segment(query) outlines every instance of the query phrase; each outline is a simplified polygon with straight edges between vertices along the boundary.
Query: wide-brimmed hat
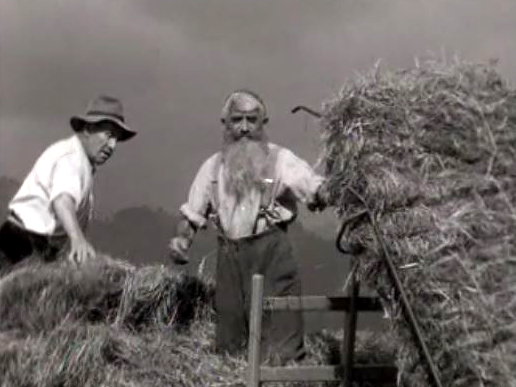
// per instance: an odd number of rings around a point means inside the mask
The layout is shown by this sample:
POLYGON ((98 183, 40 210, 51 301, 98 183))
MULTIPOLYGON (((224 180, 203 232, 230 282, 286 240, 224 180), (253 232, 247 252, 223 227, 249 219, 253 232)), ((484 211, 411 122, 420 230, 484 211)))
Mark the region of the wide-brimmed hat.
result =
POLYGON ((70 123, 74 131, 81 131, 85 123, 98 123, 104 121, 109 121, 117 125, 121 130, 121 135, 118 141, 125 141, 135 136, 137 132, 131 129, 126 125, 123 110, 123 106, 119 99, 109 96, 101 95, 91 100, 84 115, 75 115, 70 118, 70 123))

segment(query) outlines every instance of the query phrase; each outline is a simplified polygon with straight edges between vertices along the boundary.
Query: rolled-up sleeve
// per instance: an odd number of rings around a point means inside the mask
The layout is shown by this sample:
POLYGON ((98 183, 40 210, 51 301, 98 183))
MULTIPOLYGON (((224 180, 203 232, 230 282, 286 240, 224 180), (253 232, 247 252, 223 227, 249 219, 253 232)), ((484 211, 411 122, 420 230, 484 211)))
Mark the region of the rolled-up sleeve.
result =
POLYGON ((180 212, 192 223, 198 227, 202 228, 206 226, 208 213, 211 201, 215 165, 218 155, 216 154, 205 161, 198 171, 189 191, 187 202, 180 207, 180 212))
POLYGON ((49 196, 49 202, 51 203, 59 196, 63 194, 69 194, 73 199, 77 211, 84 198, 83 183, 81 177, 80 169, 76 164, 72 156, 70 155, 65 155, 58 160, 52 171, 49 196))
POLYGON ((278 155, 278 165, 277 163, 282 184, 291 191, 298 200, 306 204, 309 204, 314 202, 316 198, 316 194, 319 188, 324 181, 324 177, 316 173, 312 167, 305 161, 286 148, 282 148, 278 155))

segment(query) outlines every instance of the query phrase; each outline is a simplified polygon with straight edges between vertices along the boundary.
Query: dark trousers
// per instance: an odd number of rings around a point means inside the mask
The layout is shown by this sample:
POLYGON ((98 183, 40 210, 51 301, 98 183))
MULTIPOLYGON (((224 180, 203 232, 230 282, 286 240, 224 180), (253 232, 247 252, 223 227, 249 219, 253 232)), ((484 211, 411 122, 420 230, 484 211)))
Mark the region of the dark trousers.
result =
POLYGON ((28 231, 12 222, 7 219, 0 227, 0 274, 7 272, 14 266, 33 254, 37 254, 44 260, 50 260, 58 254, 59 248, 51 244, 48 237, 28 231))
MULTIPOLYGON (((292 247, 284 230, 278 228, 257 236, 231 241, 219 238, 219 251, 217 263, 216 308, 217 323, 216 328, 216 346, 218 351, 234 354, 246 348, 248 339, 249 316, 251 300, 252 275, 261 273, 264 277, 264 296, 300 296, 301 286, 297 266, 292 253, 292 247)), ((293 359, 301 359, 304 355, 303 330, 303 317, 301 312, 264 311, 262 323, 261 352, 262 362, 268 358, 283 362, 293 359)))

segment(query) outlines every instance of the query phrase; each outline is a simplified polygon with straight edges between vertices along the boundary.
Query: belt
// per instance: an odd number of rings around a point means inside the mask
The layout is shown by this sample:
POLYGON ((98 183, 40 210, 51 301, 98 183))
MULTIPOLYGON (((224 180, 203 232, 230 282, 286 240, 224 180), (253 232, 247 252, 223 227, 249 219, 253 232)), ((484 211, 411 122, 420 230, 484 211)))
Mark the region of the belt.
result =
POLYGON ((235 239, 229 238, 224 235, 218 235, 219 242, 230 244, 238 244, 242 242, 247 242, 256 240, 270 235, 279 232, 287 232, 288 228, 288 223, 283 222, 281 223, 277 223, 273 224, 263 232, 253 234, 239 238, 235 239))
POLYGON ((36 233, 26 229, 22 220, 14 211, 10 210, 8 214, 6 223, 10 223, 12 228, 16 230, 15 232, 27 241, 32 247, 32 249, 42 255, 44 260, 52 260, 64 246, 61 240, 50 236, 36 233))

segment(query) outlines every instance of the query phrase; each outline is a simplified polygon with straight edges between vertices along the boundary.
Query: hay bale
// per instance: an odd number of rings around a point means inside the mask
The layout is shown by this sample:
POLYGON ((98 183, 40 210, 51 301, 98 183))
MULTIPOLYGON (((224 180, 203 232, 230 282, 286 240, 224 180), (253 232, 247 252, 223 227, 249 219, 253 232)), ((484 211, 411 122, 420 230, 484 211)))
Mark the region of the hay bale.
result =
POLYGON ((192 321, 201 303, 206 304, 210 298, 208 286, 196 278, 182 273, 176 272, 164 266, 150 266, 140 268, 127 278, 121 298, 119 309, 117 315, 117 322, 129 326, 135 330, 147 326, 170 325, 175 324, 184 325, 192 321))
POLYGON ((99 259, 84 266, 78 270, 65 262, 41 263, 25 266, 15 270, 0 279, 0 331, 17 330, 27 335, 51 330, 66 321, 114 321, 125 278, 130 272, 130 267, 107 257, 99 257, 99 259))
POLYGON ((26 335, 32 335, 51 330, 65 323, 121 323, 135 330, 146 326, 162 324, 180 328, 186 326, 194 319, 196 311, 201 303, 209 302, 211 296, 208 285, 194 277, 176 272, 162 266, 150 266, 138 269, 130 265, 106 256, 101 256, 95 260, 83 265, 78 269, 63 261, 48 264, 39 263, 18 268, 0 279, 0 332, 16 330, 26 335))
MULTIPOLYGON (((378 68, 345 85, 339 96, 324 105, 322 162, 325 166, 331 203, 335 205, 337 215, 342 218, 370 209, 378 223, 381 234, 394 260, 445 386, 516 386, 516 210, 516 91, 508 86, 492 65, 428 60, 410 69, 392 72, 378 68)), ((350 223, 346 231, 346 243, 360 253, 361 275, 377 288, 391 314, 399 342, 398 363, 402 378, 411 386, 425 386, 429 384, 384 266, 379 245, 366 215, 350 223)))
POLYGON ((108 257, 102 257, 77 270, 63 262, 29 265, 15 269, 0 281, 0 379, 2 387, 105 386, 132 386, 171 385, 184 386, 231 385, 243 381, 245 368, 243 358, 230 358, 216 354, 212 347, 214 333, 213 312, 201 310, 211 308, 212 287, 192 277, 161 266, 149 266, 138 269, 108 257))

